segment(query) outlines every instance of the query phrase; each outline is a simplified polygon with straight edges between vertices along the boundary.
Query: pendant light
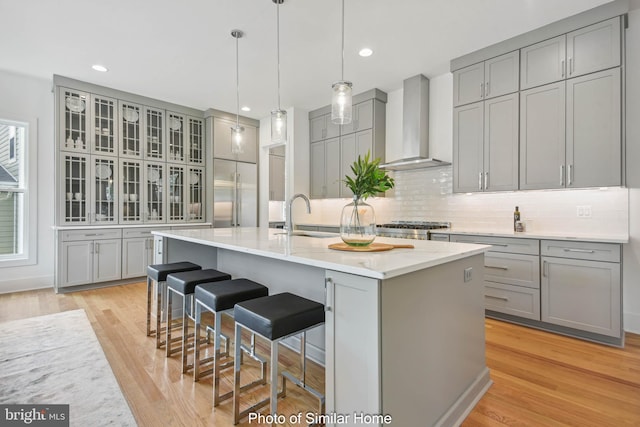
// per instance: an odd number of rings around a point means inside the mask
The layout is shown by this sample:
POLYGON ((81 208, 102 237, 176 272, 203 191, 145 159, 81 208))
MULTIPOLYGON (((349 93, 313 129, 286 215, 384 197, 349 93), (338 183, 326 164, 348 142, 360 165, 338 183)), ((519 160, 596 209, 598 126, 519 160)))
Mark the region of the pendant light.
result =
POLYGON ((344 0, 342 0, 342 39, 341 80, 332 85, 333 93, 331 107, 331 121, 336 124, 342 125, 351 123, 352 119, 352 83, 344 80, 344 0))
POLYGON ((235 29, 231 31, 231 35, 236 39, 236 98, 237 104, 236 125, 231 127, 231 139, 232 143, 231 150, 233 154, 238 154, 243 152, 243 139, 242 135, 244 131, 244 127, 240 126, 239 121, 239 112, 240 108, 239 103, 239 66, 238 39, 243 36, 243 31, 235 29))
POLYGON ((271 0, 276 4, 277 40, 277 78, 278 100, 278 109, 271 111, 271 142, 274 144, 286 143, 287 139, 287 115, 286 111, 281 109, 280 102, 280 58, 279 15, 279 7, 285 0, 271 0))

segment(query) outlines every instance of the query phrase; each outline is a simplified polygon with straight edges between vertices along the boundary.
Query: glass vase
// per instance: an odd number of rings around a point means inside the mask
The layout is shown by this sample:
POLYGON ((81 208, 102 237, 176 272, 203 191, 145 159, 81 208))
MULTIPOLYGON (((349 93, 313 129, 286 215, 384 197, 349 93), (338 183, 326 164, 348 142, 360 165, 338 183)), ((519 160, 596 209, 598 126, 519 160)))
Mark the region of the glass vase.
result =
POLYGON ((362 247, 367 246, 375 240, 376 236, 376 230, 375 213, 373 207, 354 195, 353 201, 345 206, 342 211, 340 225, 340 234, 341 238, 346 244, 356 247, 362 247))

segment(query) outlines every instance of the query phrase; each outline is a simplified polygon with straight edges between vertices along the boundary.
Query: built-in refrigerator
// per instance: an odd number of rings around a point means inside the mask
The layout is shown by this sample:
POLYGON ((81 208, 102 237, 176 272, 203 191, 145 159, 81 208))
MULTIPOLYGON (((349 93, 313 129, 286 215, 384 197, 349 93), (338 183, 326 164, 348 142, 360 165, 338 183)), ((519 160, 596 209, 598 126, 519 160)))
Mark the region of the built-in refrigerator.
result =
POLYGON ((258 202, 257 179, 257 164, 218 159, 214 159, 213 166, 214 181, 213 190, 213 224, 214 228, 231 227, 257 227, 258 202))

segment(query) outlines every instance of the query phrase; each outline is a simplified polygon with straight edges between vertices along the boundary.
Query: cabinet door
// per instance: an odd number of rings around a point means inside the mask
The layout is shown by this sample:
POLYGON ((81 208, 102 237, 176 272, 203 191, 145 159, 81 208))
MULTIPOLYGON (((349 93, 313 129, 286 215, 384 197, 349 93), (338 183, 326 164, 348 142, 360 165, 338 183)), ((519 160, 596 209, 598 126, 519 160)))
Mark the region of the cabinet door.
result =
POLYGON ((90 202, 90 213, 91 222, 101 224, 112 224, 117 223, 118 219, 117 214, 118 199, 117 188, 117 163, 116 158, 92 156, 92 171, 91 176, 93 180, 90 202))
POLYGON ((145 132, 144 137, 146 140, 144 154, 146 159, 151 160, 165 160, 165 111, 149 107, 144 107, 145 127, 145 132))
POLYGON ((325 118, 325 129, 326 127, 325 135, 325 139, 329 139, 338 137, 340 135, 341 127, 340 125, 336 124, 331 121, 331 116, 332 115, 328 114, 324 116, 325 118))
POLYGON ((621 145, 621 91, 620 68, 612 69, 567 80, 567 187, 597 187, 621 185, 622 174, 621 167, 622 162, 621 145))
POLYGON ((91 95, 91 103, 92 107, 91 116, 90 138, 91 142, 91 151, 96 154, 111 155, 118 155, 117 143, 118 139, 117 134, 117 100, 99 95, 91 95))
POLYGON ((318 142, 311 144, 310 151, 310 198, 324 198, 326 191, 326 166, 325 162, 326 146, 324 142, 318 142))
POLYGON ((181 166, 168 164, 167 167, 168 192, 167 190, 168 204, 168 209, 167 218, 168 222, 181 222, 185 220, 185 207, 186 201, 185 186, 186 172, 185 167, 181 166))
POLYGON ((483 187, 483 137, 484 105, 483 101, 466 106, 454 108, 453 155, 453 166, 453 192, 473 192, 482 191, 483 187))
POLYGON ((65 88, 60 88, 59 99, 59 115, 60 125, 59 142, 61 150, 87 153, 89 150, 88 140, 89 136, 88 130, 89 126, 89 108, 90 97, 88 93, 65 88))
POLYGON ((186 161, 187 154, 186 149, 187 149, 186 144, 187 133, 186 124, 186 117, 183 115, 171 112, 167 112, 167 141, 168 145, 167 150, 167 161, 172 162, 177 162, 181 163, 186 161))
POLYGON ((565 186, 565 81, 556 83, 520 92, 520 189, 561 188, 565 186))
POLYGON ((521 49, 520 59, 521 61, 521 90, 543 85, 564 79, 566 67, 565 61, 566 41, 566 36, 562 35, 521 49))
POLYGON ((90 175, 90 163, 89 156, 81 154, 64 153, 61 159, 62 198, 60 216, 65 224, 84 224, 89 222, 90 200, 89 194, 90 188, 89 173, 90 175))
POLYGON ((325 197, 330 198, 336 198, 340 197, 340 190, 343 185, 340 181, 342 177, 340 167, 341 163, 340 158, 341 151, 340 146, 340 138, 335 138, 330 140, 325 141, 326 147, 326 156, 325 160, 326 174, 326 192, 325 197))
POLYGON ((285 195, 285 158, 280 156, 270 155, 269 158, 270 162, 269 169, 269 186, 270 196, 269 200, 274 201, 285 201, 285 195))
POLYGON ((257 163, 257 147, 258 145, 257 128, 253 126, 245 125, 241 125, 245 128, 243 135, 243 148, 241 152, 237 154, 236 160, 249 163, 257 163))
POLYGON ((515 92, 519 90, 519 51, 515 51, 504 55, 485 61, 484 71, 485 79, 485 99, 492 98, 515 92))
POLYGON ((231 150, 231 128, 236 123, 218 118, 214 118, 213 123, 213 154, 215 158, 231 160, 235 160, 235 157, 231 150))
POLYGON ((362 131, 373 127, 373 113, 374 104, 373 100, 369 100, 358 104, 356 104, 356 131, 362 131))
POLYGON ((620 264, 614 263, 546 257, 542 257, 541 305, 542 309, 542 321, 581 330, 616 337, 621 337, 621 297, 620 264))
POLYGON ((70 241, 68 242, 62 242, 61 267, 61 274, 59 286, 68 286, 86 284, 93 282, 93 241, 70 241))
POLYGON ((93 268, 93 282, 101 282, 121 279, 121 246, 122 242, 121 239, 109 239, 105 240, 98 240, 94 241, 93 268))
POLYGON ((454 107, 479 101, 483 99, 484 95, 484 62, 482 62, 453 72, 454 98, 454 107))
POLYGON ((567 56, 568 64, 567 77, 574 77, 620 65, 621 61, 621 41, 620 18, 616 17, 606 21, 577 30, 567 34, 567 56))
POLYGON ((142 133, 143 129, 142 122, 143 107, 139 105, 127 102, 119 101, 119 108, 120 118, 119 133, 120 139, 119 143, 120 149, 120 156, 124 157, 141 158, 143 154, 142 133))
POLYGON ((489 100, 484 102, 484 181, 483 186, 485 191, 508 190, 518 190, 518 165, 519 157, 518 152, 519 112, 519 97, 518 92, 489 100))
MULTIPOLYGON (((341 169, 340 178, 344 179, 345 175, 349 175, 353 177, 353 173, 351 169, 352 164, 358 159, 358 157, 364 158, 369 151, 373 158, 373 133, 371 129, 369 129, 341 137, 341 169)), ((341 181, 340 185, 341 197, 346 198, 351 198, 354 194, 341 181)))
POLYGON ((166 181, 166 165, 163 163, 149 162, 145 162, 144 167, 145 174, 144 179, 144 198, 143 221, 150 223, 160 223, 165 222, 166 216, 166 206, 167 206, 165 194, 167 186, 166 181))
POLYGON ((137 277, 141 277, 146 275, 146 268, 148 264, 149 252, 149 246, 152 246, 152 240, 148 238, 130 238, 122 240, 122 279, 137 277))
POLYGON ((374 279, 326 270, 326 321, 325 325, 326 343, 326 412, 347 414, 355 411, 373 414, 381 413, 380 383, 381 379, 379 307, 379 283, 374 279))
POLYGON ((141 206, 142 202, 141 198, 143 186, 143 175, 142 162, 133 160, 120 159, 120 173, 119 175, 121 184, 120 201, 120 223, 140 223, 143 219, 141 206))
POLYGON ((204 125, 203 119, 188 117, 188 145, 187 149, 188 155, 188 161, 193 164, 204 165, 205 161, 204 125))
POLYGON ((310 119, 310 141, 313 143, 325 139, 326 123, 326 115, 325 115, 310 119))
POLYGON ((187 185, 188 191, 187 218, 189 222, 203 222, 205 217, 204 209, 205 205, 205 194, 204 185, 205 176, 203 168, 193 167, 188 167, 187 185))

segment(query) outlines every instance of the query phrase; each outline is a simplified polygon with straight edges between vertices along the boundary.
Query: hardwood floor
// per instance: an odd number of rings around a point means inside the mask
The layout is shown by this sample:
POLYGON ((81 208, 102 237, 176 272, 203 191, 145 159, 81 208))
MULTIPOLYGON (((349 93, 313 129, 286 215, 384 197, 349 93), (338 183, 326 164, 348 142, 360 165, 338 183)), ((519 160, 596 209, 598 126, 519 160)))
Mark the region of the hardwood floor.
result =
MULTIPOLYGON (((498 321, 486 319, 487 361, 494 383, 462 425, 467 426, 640 426, 640 335, 626 334, 626 348, 620 349, 590 343, 498 321)), ((229 399, 212 411, 212 383, 210 377, 194 383, 191 375, 181 375, 178 354, 167 360, 163 351, 155 349, 155 340, 145 336, 146 285, 142 283, 57 295, 51 289, 0 295, 0 322, 81 308, 85 309, 123 391, 140 426, 232 426, 232 404, 229 399)), ((290 386, 287 397, 279 405, 279 412, 286 414, 311 411, 316 407, 316 400, 290 386)), ((308 368, 307 380, 313 387, 323 387, 324 370, 313 362, 308 368)), ((294 353, 282 350, 281 365, 297 374, 298 359, 294 353)), ((248 406, 264 396, 265 392, 253 392, 242 401, 248 406)), ((227 371, 222 378, 222 387, 228 391, 231 386, 231 372, 227 371)), ((247 380, 258 371, 249 361, 247 380)), ((246 420, 239 425, 261 425, 246 420)), ((225 328, 231 329, 231 322, 225 322, 225 328)))

